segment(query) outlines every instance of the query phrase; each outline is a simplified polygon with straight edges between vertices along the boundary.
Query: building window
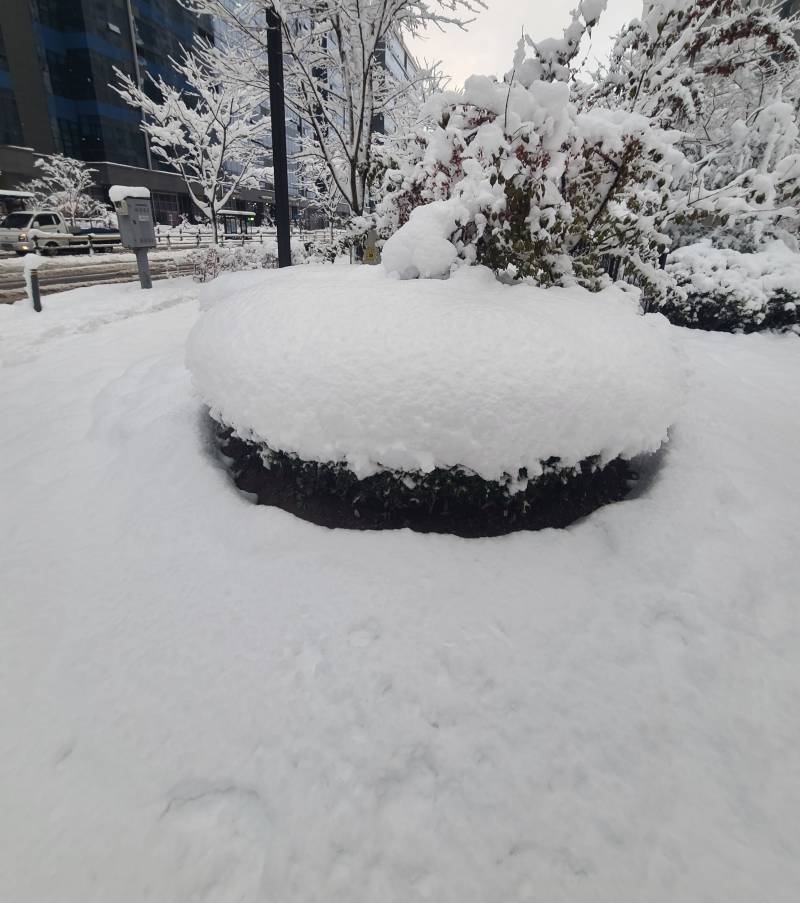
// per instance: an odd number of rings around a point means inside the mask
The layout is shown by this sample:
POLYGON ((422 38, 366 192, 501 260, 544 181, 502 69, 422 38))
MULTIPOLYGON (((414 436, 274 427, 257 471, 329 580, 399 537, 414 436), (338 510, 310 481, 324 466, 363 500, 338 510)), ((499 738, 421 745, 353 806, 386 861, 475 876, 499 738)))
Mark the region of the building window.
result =
POLYGON ((174 226, 180 224, 180 208, 177 194, 159 193, 152 193, 152 199, 155 219, 158 223, 174 226))
POLYGON ((101 160, 105 159, 105 151, 100 117, 95 115, 81 115, 78 120, 81 139, 81 151, 80 158, 88 161, 101 160))
POLYGON ((3 37, 2 31, 0 28, 0 70, 7 72, 9 71, 9 66, 5 48, 5 45, 3 37))
POLYGON ((20 145, 23 140, 21 128, 15 99, 11 90, 0 89, 0 144, 7 144, 20 145))
POLYGON ((78 31, 83 30, 83 16, 80 2, 63 2, 63 0, 36 0, 35 5, 39 22, 44 25, 59 31, 78 31))

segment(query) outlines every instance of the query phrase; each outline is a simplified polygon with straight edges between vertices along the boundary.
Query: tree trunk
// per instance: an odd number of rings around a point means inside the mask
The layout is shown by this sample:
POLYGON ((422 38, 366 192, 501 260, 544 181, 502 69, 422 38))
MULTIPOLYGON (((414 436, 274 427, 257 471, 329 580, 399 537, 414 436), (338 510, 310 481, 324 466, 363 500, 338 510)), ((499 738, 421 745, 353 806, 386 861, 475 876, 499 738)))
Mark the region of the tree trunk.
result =
POLYGON ((353 215, 358 216, 362 215, 363 211, 359 196, 358 185, 359 176, 357 159, 350 158, 349 174, 350 192, 351 197, 347 199, 353 215))

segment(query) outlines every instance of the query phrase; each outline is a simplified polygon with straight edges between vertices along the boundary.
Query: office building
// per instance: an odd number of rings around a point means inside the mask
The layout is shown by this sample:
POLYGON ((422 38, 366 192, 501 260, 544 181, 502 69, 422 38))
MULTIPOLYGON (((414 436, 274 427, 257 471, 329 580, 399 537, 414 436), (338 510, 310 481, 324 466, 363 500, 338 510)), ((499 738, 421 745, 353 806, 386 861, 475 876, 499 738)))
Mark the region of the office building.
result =
MULTIPOLYGON (((95 169, 96 193, 104 202, 111 184, 141 185, 150 189, 157 222, 171 224, 198 216, 182 178, 164 163, 152 157, 140 127, 140 116, 108 86, 115 81, 115 67, 145 86, 148 73, 174 83, 177 77, 169 62, 198 35, 214 40, 215 24, 208 16, 197 16, 175 0, 0 0, 0 190, 12 189, 38 175, 33 162, 39 157, 58 152, 87 162, 95 169)), ((413 78, 417 66, 398 36, 391 35, 381 50, 381 63, 399 80, 413 78)), ((271 184, 263 181, 257 189, 240 189, 228 207, 254 212, 257 224, 268 214, 274 197, 271 184)), ((290 165, 289 182, 292 216, 298 218, 305 204, 294 167, 290 165)), ((286 122, 289 155, 297 150, 305 124, 294 115, 286 122)), ((391 131, 391 123, 381 115, 375 124, 378 131, 391 131)))
MULTIPOLYGON (((1 0, 0 5, 0 188, 11 188, 36 176, 34 161, 38 156, 59 153, 89 162, 96 171, 97 193, 105 199, 110 184, 138 184, 150 188, 158 222, 176 224, 183 215, 192 218, 196 213, 181 177, 150 155, 137 111, 126 105, 108 85, 115 80, 115 67, 146 85, 147 72, 173 82, 176 78, 168 59, 193 42, 195 35, 213 38, 213 22, 186 10, 177 0, 1 0)), ((265 185, 261 191, 240 191, 235 205, 262 214, 271 194, 265 185)))

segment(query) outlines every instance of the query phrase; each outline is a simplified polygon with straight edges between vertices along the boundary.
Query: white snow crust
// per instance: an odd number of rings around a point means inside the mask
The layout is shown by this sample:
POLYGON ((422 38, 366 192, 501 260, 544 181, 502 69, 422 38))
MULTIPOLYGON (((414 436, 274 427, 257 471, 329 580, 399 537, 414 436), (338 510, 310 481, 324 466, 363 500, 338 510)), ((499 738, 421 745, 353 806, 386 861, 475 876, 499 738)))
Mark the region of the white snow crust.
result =
POLYGON ((682 374, 665 319, 659 315, 641 317, 630 297, 613 288, 594 295, 580 288, 554 289, 500 285, 484 267, 462 267, 450 279, 407 282, 387 278, 378 268, 309 266, 273 277, 268 293, 259 286, 211 307, 190 336, 186 357, 198 391, 217 417, 241 433, 311 461, 345 461, 360 478, 384 468, 416 471, 460 465, 492 480, 525 468, 531 477, 541 472, 540 461, 557 455, 567 467, 591 455, 630 457, 658 449, 678 411, 682 396, 682 374))
POLYGON ((109 198, 112 203, 116 203, 127 197, 136 198, 150 198, 150 190, 142 186, 133 186, 113 185, 109 190, 109 198))
POLYGON ((468 215, 467 209, 455 199, 446 201, 438 201, 414 208, 408 221, 385 242, 382 252, 382 263, 386 272, 402 279, 439 278, 447 276, 458 256, 458 250, 448 237, 455 229, 460 215, 468 215))
POLYGON ((669 328, 685 357, 690 392, 659 467, 634 498, 600 509, 570 528, 481 540, 411 533, 328 530, 242 499, 212 453, 183 358, 198 307, 186 293, 221 304, 258 286, 265 304, 284 274, 260 271, 222 275, 211 284, 156 282, 165 308, 133 311, 127 285, 71 291, 61 306, 84 310, 84 323, 43 341, 54 296, 43 315, 8 316, 0 332, 20 353, 0 368, 0 897, 4 903, 596 903, 796 903, 800 877, 800 557, 797 552, 800 440, 800 339, 794 336, 713 334, 669 328))

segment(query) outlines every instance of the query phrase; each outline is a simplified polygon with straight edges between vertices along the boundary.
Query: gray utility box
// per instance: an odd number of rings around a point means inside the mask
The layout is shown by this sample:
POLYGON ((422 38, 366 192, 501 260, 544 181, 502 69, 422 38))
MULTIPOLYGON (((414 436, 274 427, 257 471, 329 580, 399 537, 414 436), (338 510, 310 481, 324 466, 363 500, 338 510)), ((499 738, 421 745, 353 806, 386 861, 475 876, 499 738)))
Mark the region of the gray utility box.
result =
POLYGON ((150 198, 127 197, 121 200, 115 201, 114 205, 118 218, 118 227, 122 245, 130 249, 151 248, 157 246, 150 198))

